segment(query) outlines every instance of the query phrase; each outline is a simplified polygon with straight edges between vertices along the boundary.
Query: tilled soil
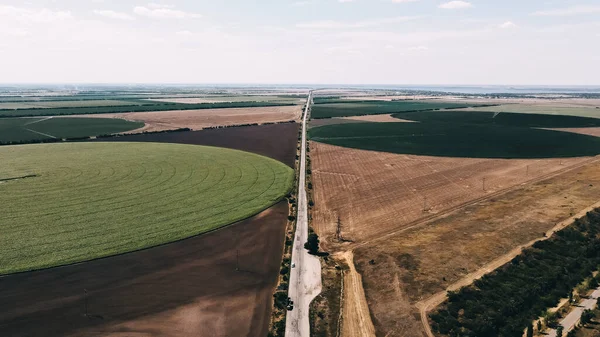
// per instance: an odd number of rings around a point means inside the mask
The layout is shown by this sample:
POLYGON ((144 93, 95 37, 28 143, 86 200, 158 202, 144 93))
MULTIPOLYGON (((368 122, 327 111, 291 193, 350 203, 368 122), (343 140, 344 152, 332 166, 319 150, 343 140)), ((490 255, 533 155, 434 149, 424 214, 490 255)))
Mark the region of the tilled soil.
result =
POLYGON ((64 267, 0 277, 0 335, 5 336, 258 336, 266 336, 273 291, 279 266, 288 207, 284 201, 252 218, 205 235, 137 252, 64 267), (238 251, 240 271, 236 271, 238 251))

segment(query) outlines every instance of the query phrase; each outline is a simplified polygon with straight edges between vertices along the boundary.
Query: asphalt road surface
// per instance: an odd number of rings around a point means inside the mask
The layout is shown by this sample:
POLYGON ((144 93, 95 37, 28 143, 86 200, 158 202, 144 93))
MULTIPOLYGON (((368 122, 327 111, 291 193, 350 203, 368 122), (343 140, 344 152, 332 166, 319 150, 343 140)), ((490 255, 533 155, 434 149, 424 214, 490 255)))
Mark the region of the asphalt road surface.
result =
POLYGON ((312 100, 312 91, 309 95, 304 114, 300 166, 298 206, 298 213, 295 236, 292 253, 292 263, 296 266, 291 269, 288 295, 294 303, 294 308, 287 313, 285 337, 310 337, 309 312, 309 306, 311 302, 321 291, 321 269, 320 262, 318 258, 309 254, 303 245, 307 241, 308 233, 307 200, 305 179, 306 177, 306 142, 307 118, 312 100))
MULTIPOLYGON (((585 299, 576 306, 560 323, 564 328, 563 337, 568 332, 574 328, 574 327, 579 321, 584 310, 589 309, 593 309, 595 308, 598 297, 600 297, 600 288, 594 291, 589 298, 585 299)), ((548 331, 547 337, 556 337, 556 330, 552 329, 553 330, 548 331)))

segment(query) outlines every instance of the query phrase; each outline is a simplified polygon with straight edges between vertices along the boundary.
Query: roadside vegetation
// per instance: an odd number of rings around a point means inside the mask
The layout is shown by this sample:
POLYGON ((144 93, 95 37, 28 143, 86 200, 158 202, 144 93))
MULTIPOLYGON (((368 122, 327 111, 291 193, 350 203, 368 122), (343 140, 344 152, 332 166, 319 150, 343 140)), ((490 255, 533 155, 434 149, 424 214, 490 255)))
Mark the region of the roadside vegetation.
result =
POLYGON ((550 239, 537 242, 509 263, 456 292, 450 292, 448 301, 437 311, 430 315, 433 329, 442 335, 483 337, 490 336, 521 336, 530 323, 545 312, 548 308, 556 306, 561 298, 567 297, 574 287, 590 276, 600 266, 600 210, 588 212, 585 217, 577 220, 570 226, 554 234, 550 239))

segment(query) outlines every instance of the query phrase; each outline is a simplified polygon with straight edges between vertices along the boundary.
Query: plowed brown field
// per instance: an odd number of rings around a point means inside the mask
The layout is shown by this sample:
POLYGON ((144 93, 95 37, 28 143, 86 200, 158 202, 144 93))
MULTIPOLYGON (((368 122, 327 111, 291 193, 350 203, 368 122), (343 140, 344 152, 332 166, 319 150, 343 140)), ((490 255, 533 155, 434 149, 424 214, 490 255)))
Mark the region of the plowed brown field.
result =
POLYGON ((314 226, 326 245, 334 243, 338 217, 341 221, 343 238, 359 243, 402 228, 417 220, 465 203, 566 168, 584 161, 588 158, 525 160, 452 158, 405 155, 359 150, 311 142, 312 177, 315 187, 314 226))
POLYGON ((156 131, 170 130, 180 128, 188 128, 196 130, 202 129, 207 127, 224 126, 259 123, 257 124, 290 121, 298 121, 302 113, 301 106, 297 106, 260 107, 246 108, 208 109, 148 112, 121 113, 111 114, 97 114, 77 116, 68 116, 72 117, 120 118, 133 121, 138 121, 146 123, 145 127, 131 132, 156 131))

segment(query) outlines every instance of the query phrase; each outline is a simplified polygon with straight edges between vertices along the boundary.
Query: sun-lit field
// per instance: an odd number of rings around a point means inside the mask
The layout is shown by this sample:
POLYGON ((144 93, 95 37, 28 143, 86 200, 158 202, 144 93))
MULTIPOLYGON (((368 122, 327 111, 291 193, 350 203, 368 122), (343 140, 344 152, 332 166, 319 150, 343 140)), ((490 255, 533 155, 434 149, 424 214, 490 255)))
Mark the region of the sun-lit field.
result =
POLYGON ((3 164, 0 169, 0 202, 3 206, 3 215, 0 221, 0 274, 36 269, 98 258, 149 247, 199 234, 253 215, 280 200, 292 186, 293 170, 281 163, 268 158, 244 152, 210 147, 183 145, 143 143, 87 143, 83 144, 53 144, 0 147, 0 157, 3 164))

